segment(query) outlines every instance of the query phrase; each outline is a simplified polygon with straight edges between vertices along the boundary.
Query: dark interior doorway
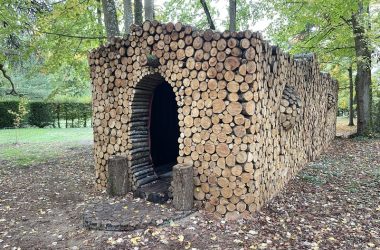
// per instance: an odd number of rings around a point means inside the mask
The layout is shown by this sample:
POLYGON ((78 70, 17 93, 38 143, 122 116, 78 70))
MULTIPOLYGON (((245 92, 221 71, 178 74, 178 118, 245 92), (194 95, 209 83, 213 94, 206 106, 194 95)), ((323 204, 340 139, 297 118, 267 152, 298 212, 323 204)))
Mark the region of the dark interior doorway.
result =
POLYGON ((151 102, 149 131, 150 133, 150 148, 151 156, 155 171, 159 175, 161 175, 171 171, 173 166, 176 164, 178 155, 179 148, 178 139, 180 134, 178 121, 177 104, 175 99, 175 95, 170 84, 163 82, 157 86, 154 91, 151 102))

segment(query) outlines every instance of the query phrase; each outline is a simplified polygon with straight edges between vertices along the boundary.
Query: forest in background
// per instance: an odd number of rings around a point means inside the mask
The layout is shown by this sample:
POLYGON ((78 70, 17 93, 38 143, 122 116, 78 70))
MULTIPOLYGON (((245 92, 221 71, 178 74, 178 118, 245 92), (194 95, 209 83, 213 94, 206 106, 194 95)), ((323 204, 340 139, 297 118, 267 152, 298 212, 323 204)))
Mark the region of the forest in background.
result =
POLYGON ((140 0, 0 0, 0 24, 2 28, 0 32, 0 100, 13 100, 22 95, 30 100, 51 101, 79 100, 85 102, 90 102, 90 84, 87 57, 88 51, 107 42, 107 37, 128 35, 131 23, 141 24, 145 20, 156 19, 163 22, 180 22, 192 25, 200 29, 230 30, 235 31, 250 29, 261 20, 267 20, 268 24, 264 37, 291 54, 307 53, 311 52, 316 53, 322 70, 331 73, 339 82, 339 106, 341 114, 355 114, 358 118, 358 134, 370 134, 377 129, 380 122, 380 68, 379 63, 380 53, 379 42, 380 18, 379 14, 380 6, 379 1, 359 0, 321 0, 299 1, 272 0, 268 1, 238 0, 221 1, 211 0, 170 0, 164 1, 140 0), (220 8, 229 9, 225 19, 220 18, 225 10, 220 8))

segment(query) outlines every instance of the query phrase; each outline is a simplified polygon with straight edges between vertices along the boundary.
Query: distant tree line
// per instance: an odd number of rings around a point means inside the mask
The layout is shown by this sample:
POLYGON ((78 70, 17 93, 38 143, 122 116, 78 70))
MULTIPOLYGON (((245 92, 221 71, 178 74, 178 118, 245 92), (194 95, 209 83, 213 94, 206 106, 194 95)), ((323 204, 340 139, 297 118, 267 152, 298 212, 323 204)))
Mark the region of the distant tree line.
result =
MULTIPOLYGON (((90 119, 92 114, 91 103, 87 102, 53 102, 33 101, 28 104, 28 114, 21 124, 22 127, 34 126, 42 128, 45 127, 69 128, 90 127, 91 125, 90 119)), ((11 101, 0 101, 0 128, 7 128, 14 127, 15 116, 11 114, 18 111, 19 101, 13 100, 11 101)))

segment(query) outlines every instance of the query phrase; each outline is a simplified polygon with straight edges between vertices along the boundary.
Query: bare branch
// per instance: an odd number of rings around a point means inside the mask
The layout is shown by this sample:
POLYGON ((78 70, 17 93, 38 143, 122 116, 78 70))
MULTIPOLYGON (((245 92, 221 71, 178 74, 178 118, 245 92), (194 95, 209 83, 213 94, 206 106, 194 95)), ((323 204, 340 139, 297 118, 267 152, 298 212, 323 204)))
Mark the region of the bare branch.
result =
POLYGON ((208 23, 209 23, 210 29, 215 30, 215 26, 212 20, 209 10, 207 6, 207 2, 206 4, 205 0, 200 0, 201 3, 206 15, 208 23))
POLYGON ((77 53, 82 43, 83 39, 80 39, 80 41, 74 53, 74 55, 77 53))
POLYGON ((341 87, 337 89, 339 90, 342 90, 349 89, 349 86, 345 87, 341 87))
POLYGON ((229 0, 229 31, 234 32, 236 31, 236 0, 229 0))
POLYGON ((341 16, 340 17, 350 28, 351 26, 351 24, 352 20, 350 19, 346 19, 345 17, 341 16))
POLYGON ((356 47, 352 46, 348 46, 336 47, 317 47, 317 45, 313 46, 309 46, 305 47, 301 46, 298 48, 304 49, 311 50, 315 49, 326 50, 326 52, 331 52, 337 50, 353 49, 356 47))
POLYGON ((316 38, 323 33, 324 33, 320 39, 319 39, 320 41, 326 37, 337 28, 343 25, 343 23, 339 23, 333 26, 328 25, 326 26, 315 34, 316 35, 311 36, 305 43, 309 43, 312 40, 316 38), (325 30, 328 29, 327 31, 325 30))
POLYGON ((19 95, 15 89, 15 86, 11 78, 9 77, 11 76, 8 76, 3 64, 0 64, 0 70, 5 78, 10 82, 11 86, 11 91, 8 93, 7 94, 16 96, 20 96, 19 95))
POLYGON ((66 2, 66 0, 59 0, 61 1, 53 2, 52 5, 54 5, 60 4, 66 2))
POLYGON ((88 40, 103 39, 107 39, 107 37, 101 36, 85 36, 73 35, 60 33, 48 32, 43 31, 39 31, 40 33, 49 35, 53 35, 61 37, 76 38, 74 39, 88 40))

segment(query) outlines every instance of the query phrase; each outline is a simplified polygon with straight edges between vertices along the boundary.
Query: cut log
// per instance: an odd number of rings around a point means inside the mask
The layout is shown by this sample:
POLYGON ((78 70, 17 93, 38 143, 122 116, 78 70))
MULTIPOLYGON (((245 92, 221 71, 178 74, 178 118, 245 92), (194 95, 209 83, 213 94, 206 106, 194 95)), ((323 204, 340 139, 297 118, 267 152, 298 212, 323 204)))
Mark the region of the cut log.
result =
POLYGON ((109 174, 107 185, 107 191, 108 195, 113 196, 124 196, 130 191, 128 173, 128 161, 125 157, 119 156, 113 156, 109 158, 108 163, 108 176, 109 174))
POLYGON ((189 164, 178 164, 173 167, 173 179, 172 183, 173 195, 173 206, 178 210, 191 210, 193 207, 194 194, 193 173, 193 166, 189 164))

